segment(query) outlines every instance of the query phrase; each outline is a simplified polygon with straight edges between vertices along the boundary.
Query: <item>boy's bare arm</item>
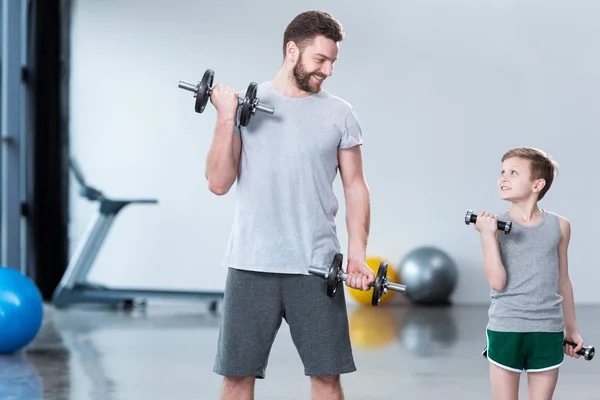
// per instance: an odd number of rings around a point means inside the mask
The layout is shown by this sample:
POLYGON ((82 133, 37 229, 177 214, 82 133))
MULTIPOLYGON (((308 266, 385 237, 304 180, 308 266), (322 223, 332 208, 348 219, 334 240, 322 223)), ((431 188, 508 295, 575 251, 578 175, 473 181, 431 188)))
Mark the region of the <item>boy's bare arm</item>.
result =
POLYGON ((580 336, 575 311, 573 290, 571 281, 568 272, 568 248, 570 241, 571 232, 570 223, 565 217, 559 217, 559 221, 562 237, 558 247, 559 269, 559 293, 562 297, 562 308, 567 339, 578 344, 577 348, 566 347, 571 357, 577 357, 576 353, 581 347, 583 342, 580 336))
POLYGON ((477 221, 475 225, 475 229, 480 232, 482 248, 483 252, 485 276, 488 283, 493 290, 499 291, 505 288, 506 282, 506 271, 501 259, 499 243, 497 236, 497 224, 498 220, 496 216, 488 212, 480 211, 477 216, 477 221))
POLYGON ((498 291, 504 289, 506 282, 506 271, 501 259, 499 244, 497 237, 497 232, 493 235, 481 235, 481 240, 483 253, 485 277, 492 289, 498 291))

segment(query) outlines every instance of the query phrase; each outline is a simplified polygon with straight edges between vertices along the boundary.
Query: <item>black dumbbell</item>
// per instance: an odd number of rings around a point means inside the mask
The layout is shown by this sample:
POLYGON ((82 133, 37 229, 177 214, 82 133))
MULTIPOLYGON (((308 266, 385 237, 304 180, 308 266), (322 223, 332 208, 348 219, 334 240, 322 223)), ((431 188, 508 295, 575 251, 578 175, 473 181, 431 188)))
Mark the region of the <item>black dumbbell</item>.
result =
MULTIPOLYGON (((257 83, 251 82, 249 85, 244 98, 238 97, 238 106, 241 106, 240 119, 240 125, 247 126, 251 118, 257 111, 265 112, 270 114, 274 114, 274 108, 270 106, 260 103, 257 97, 257 83)), ((204 110, 212 93, 214 77, 214 71, 208 68, 204 74, 202 80, 195 85, 191 83, 183 81, 179 81, 178 87, 193 92, 196 98, 195 105, 195 111, 201 114, 204 110)))
MULTIPOLYGON (((327 290, 327 294, 329 297, 333 297, 337 291, 338 285, 341 281, 346 281, 347 275, 342 269, 343 255, 339 253, 335 254, 332 264, 327 271, 316 268, 309 268, 310 273, 326 279, 327 290)), ((387 293, 388 289, 393 291, 405 293, 407 286, 391 282, 387 275, 388 263, 382 262, 379 267, 374 281, 369 287, 373 287, 372 304, 374 306, 378 306, 383 294, 387 293)))
MULTIPOLYGON (((582 348, 576 353, 584 357, 584 359, 589 361, 592 360, 595 354, 595 348, 592 346, 582 346, 582 348)), ((564 345, 568 344, 575 348, 577 344, 572 342, 565 339, 563 342, 563 346, 564 345)))
MULTIPOLYGON (((512 228, 512 221, 498 221, 498 230, 502 231, 506 234, 509 234, 512 228)), ((477 214, 472 211, 473 210, 468 210, 465 216, 465 224, 468 225, 471 223, 476 223, 477 219, 477 214)))

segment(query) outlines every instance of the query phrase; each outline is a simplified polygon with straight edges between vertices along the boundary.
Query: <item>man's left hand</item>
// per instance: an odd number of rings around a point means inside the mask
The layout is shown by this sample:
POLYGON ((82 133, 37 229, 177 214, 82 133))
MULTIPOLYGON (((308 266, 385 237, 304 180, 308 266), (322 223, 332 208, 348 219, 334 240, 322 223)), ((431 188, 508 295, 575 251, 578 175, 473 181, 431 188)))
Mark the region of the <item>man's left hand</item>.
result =
POLYGON ((369 290, 371 286, 375 279, 374 273, 368 265, 364 262, 360 262, 349 260, 347 270, 346 286, 360 290, 369 290))

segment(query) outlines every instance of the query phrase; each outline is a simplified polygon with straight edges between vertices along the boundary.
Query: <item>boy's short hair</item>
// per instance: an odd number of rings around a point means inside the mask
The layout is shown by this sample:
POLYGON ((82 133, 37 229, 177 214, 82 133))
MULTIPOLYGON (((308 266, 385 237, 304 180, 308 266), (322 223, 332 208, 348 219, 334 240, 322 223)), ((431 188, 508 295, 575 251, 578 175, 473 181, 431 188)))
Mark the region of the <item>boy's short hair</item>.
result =
POLYGON ((549 190, 558 171, 558 163, 542 150, 536 148, 526 147, 512 148, 504 154, 501 161, 503 162, 507 159, 515 157, 526 159, 530 161, 530 172, 533 179, 544 179, 546 183, 543 189, 539 192, 538 201, 542 199, 549 190))

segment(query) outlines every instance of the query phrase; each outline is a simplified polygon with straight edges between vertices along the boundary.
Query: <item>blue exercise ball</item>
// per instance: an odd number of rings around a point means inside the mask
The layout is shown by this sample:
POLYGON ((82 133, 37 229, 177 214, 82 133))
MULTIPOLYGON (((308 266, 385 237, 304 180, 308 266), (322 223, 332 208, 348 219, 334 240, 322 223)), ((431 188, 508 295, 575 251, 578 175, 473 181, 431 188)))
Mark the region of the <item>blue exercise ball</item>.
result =
POLYGON ((14 269, 0 266, 0 354, 12 354, 27 346, 37 335, 41 327, 43 319, 43 299, 37 287, 31 279, 14 269))
POLYGON ((411 251, 401 260, 399 268, 402 279, 402 283, 407 286, 406 295, 411 301, 417 304, 428 305, 434 305, 449 304, 451 295, 455 288, 458 277, 458 270, 454 261, 447 253, 440 249, 432 246, 424 246, 416 248, 411 251))

